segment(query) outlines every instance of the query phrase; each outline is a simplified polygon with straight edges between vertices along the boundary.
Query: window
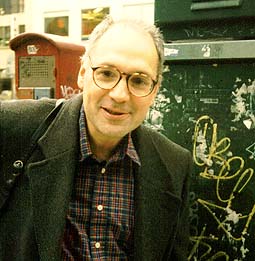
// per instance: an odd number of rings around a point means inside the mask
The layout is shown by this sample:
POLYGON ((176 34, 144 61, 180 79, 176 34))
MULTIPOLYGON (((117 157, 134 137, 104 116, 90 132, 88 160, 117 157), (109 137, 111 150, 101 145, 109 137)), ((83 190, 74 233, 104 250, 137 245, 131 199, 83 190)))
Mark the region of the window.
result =
POLYGON ((102 21, 107 14, 109 14, 109 7, 97 7, 99 8, 90 9, 86 9, 82 10, 82 39, 86 39, 95 27, 98 24, 102 21))
POLYGON ((68 36, 68 16, 58 16, 60 17, 55 17, 45 18, 45 33, 47 33, 59 35, 64 36, 68 36))
POLYGON ((19 25, 19 34, 22 33, 26 32, 25 31, 25 25, 19 25))
POLYGON ((0 46, 8 46, 10 38, 10 26, 0 26, 0 46))
POLYGON ((0 11, 2 15, 5 14, 19 13, 24 12, 24 0, 0 0, 0 11))

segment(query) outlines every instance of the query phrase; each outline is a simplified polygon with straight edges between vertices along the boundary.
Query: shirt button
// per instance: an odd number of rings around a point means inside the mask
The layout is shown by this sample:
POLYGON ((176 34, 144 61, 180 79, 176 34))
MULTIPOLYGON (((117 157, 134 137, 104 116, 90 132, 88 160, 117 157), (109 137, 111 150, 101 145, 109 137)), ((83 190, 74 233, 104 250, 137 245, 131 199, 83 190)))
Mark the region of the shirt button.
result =
POLYGON ((95 243, 95 248, 97 248, 97 249, 101 247, 101 244, 98 242, 95 243))
POLYGON ((98 205, 97 208, 98 211, 102 211, 103 209, 103 205, 98 205))
POLYGON ((104 168, 101 169, 101 174, 104 174, 106 171, 106 169, 104 168))

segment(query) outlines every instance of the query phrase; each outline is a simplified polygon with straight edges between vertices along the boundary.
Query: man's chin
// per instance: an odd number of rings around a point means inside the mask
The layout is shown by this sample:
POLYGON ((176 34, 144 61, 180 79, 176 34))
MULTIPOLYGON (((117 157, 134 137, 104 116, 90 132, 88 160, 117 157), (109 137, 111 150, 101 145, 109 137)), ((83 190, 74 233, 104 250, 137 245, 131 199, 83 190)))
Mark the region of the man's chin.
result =
POLYGON ((130 131, 126 129, 124 130, 120 128, 108 127, 106 125, 104 130, 102 130, 102 135, 104 135, 104 136, 109 138, 110 139, 121 139, 129 133, 130 131))

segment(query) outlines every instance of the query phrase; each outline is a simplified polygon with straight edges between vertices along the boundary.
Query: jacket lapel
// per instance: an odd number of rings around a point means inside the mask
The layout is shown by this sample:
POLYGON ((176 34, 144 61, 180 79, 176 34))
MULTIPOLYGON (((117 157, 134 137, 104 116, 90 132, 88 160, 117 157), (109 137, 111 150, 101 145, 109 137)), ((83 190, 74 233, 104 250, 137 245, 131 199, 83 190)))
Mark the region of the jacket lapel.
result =
POLYGON ((79 148, 79 136, 78 121, 80 108, 82 100, 80 96, 72 101, 68 101, 58 115, 44 135, 40 139, 38 143, 41 150, 45 158, 39 161, 28 164, 28 175, 30 179, 31 189, 31 197, 34 219, 36 236, 41 260, 59 260, 60 248, 62 238, 64 229, 66 213, 68 209, 71 194, 73 186, 73 179, 77 164, 79 148))
POLYGON ((139 154, 141 161, 141 166, 135 176, 136 181, 135 194, 135 227, 134 238, 135 260, 144 261, 166 260, 169 252, 172 246, 168 244, 175 235, 175 225, 178 215, 180 203, 180 199, 171 193, 171 186, 172 186, 169 172, 156 151, 155 146, 149 133, 143 132, 139 130, 135 141, 138 147, 139 154))

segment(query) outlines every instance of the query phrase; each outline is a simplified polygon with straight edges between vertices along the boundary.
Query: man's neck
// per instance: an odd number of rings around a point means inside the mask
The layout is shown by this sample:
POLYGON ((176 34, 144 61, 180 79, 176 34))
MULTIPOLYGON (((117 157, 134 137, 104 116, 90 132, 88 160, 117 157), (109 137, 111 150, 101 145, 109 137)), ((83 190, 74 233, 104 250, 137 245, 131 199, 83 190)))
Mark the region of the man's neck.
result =
POLYGON ((106 140, 94 140, 91 136, 90 138, 90 142, 91 150, 98 160, 102 161, 109 160, 110 156, 111 158, 112 153, 117 146, 119 144, 120 140, 106 140))

